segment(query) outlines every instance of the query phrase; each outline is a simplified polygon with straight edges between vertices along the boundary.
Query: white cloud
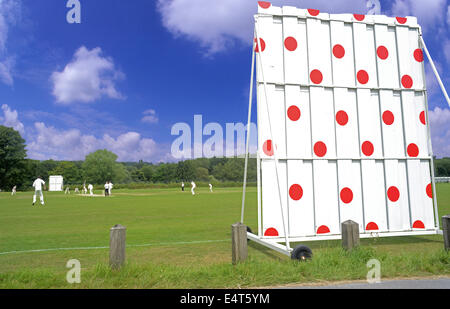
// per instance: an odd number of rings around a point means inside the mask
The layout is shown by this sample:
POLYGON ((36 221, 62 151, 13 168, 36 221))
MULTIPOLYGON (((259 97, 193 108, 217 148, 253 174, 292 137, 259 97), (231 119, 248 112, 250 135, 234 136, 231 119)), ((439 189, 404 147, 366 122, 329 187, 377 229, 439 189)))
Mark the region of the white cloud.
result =
MULTIPOLYGON (((237 43, 251 44, 253 32, 253 16, 257 11, 257 1, 228 0, 224 1, 198 0, 158 0, 157 8, 161 16, 164 27, 169 30, 172 34, 178 38, 183 38, 200 43, 200 45, 206 52, 206 56, 226 50, 231 46, 237 43)), ((367 12, 366 1, 362 0, 333 1, 325 0, 289 0, 285 1, 275 0, 271 3, 278 6, 289 5, 306 8, 315 8, 326 12, 337 13, 363 13, 367 12)))
POLYGON ((73 60, 66 66, 62 72, 54 72, 51 77, 53 84, 53 94, 56 98, 57 102, 63 104, 69 104, 75 102, 81 102, 85 103, 92 102, 104 96, 114 99, 123 99, 123 96, 116 90, 115 81, 119 80, 124 78, 124 74, 115 68, 114 61, 110 58, 102 57, 102 51, 99 47, 89 50, 82 45, 75 53, 73 60))
POLYGON ((0 115, 0 122, 3 126, 10 127, 14 128, 17 131, 22 135, 25 133, 24 126, 19 120, 18 117, 18 112, 15 110, 11 110, 11 108, 6 104, 2 104, 1 108, 3 112, 3 116, 1 117, 0 115))
POLYGON ((400 16, 416 16, 420 25, 427 26, 423 28, 425 31, 436 26, 441 26, 444 21, 446 10, 446 0, 426 0, 428 1, 420 0, 395 0, 395 1, 392 7, 392 11, 393 15, 400 16))
POLYGON ((433 150, 434 154, 438 157, 450 157, 450 109, 442 109, 436 106, 435 110, 429 111, 429 116, 431 132, 433 150))
POLYGON ((152 162, 157 162, 163 160, 173 160, 168 151, 168 147, 158 144, 152 139, 142 137, 138 132, 130 132, 122 134, 115 139, 106 133, 101 139, 91 135, 82 134, 79 129, 60 130, 52 126, 48 126, 41 122, 36 122, 34 126, 35 133, 29 135, 28 152, 28 157, 35 159, 44 160, 51 158, 55 160, 84 160, 85 156, 90 153, 99 149, 107 149, 118 155, 118 161, 136 161, 141 160, 152 162))
POLYGON ((14 56, 8 55, 7 46, 8 35, 10 27, 11 26, 16 24, 20 14, 20 10, 21 2, 18 0, 0 0, 0 82, 10 86, 14 85, 13 84, 13 80, 12 71, 14 64, 14 56))
POLYGON ((450 27, 450 4, 447 8, 447 19, 446 17, 447 22, 447 26, 450 27))
POLYGON ((145 123, 154 124, 158 123, 159 120, 157 116, 156 115, 156 111, 152 109, 150 109, 143 112, 144 117, 140 120, 145 123))

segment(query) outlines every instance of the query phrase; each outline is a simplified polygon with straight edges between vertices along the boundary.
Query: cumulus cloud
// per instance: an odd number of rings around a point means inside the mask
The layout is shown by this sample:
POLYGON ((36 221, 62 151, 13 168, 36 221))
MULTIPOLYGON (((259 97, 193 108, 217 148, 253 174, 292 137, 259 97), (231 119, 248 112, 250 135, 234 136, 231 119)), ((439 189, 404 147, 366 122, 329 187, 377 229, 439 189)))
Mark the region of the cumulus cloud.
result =
POLYGON ((84 134, 78 129, 60 130, 52 126, 48 126, 42 122, 36 122, 34 125, 34 134, 30 135, 28 147, 28 156, 33 159, 46 160, 50 158, 57 160, 83 160, 87 154, 100 149, 107 149, 118 155, 118 161, 136 161, 141 160, 152 162, 157 162, 163 160, 169 160, 173 159, 167 152, 168 147, 158 144, 152 139, 142 137, 138 132, 129 132, 122 134, 115 138, 107 134, 100 138, 95 137, 94 135, 84 134))
POLYGON ((10 127, 14 128, 17 132, 18 131, 22 136, 25 132, 23 123, 20 122, 18 118, 18 112, 15 110, 11 110, 11 108, 6 104, 2 104, 1 109, 3 112, 3 116, 0 116, 0 122, 3 126, 10 127))
MULTIPOLYGON (((161 16, 164 27, 176 37, 198 42, 205 51, 207 56, 224 51, 235 44, 251 44, 253 33, 253 16, 257 11, 257 1, 252 1, 232 0, 222 1, 200 0, 158 0, 157 8, 161 16)), ((316 8, 327 12, 338 13, 346 13, 350 12, 359 13, 366 13, 369 8, 374 8, 372 3, 379 2, 371 0, 369 7, 365 5, 369 2, 362 0, 332 1, 326 0, 273 0, 272 3, 278 6, 289 5, 306 8, 316 8)))
POLYGON ((437 107, 435 109, 429 112, 429 118, 431 131, 433 150, 434 154, 438 157, 450 157, 450 109, 447 108, 443 109, 437 107))
POLYGON ((116 89, 115 82, 124 78, 124 74, 115 68, 114 60, 102 56, 102 51, 99 47, 89 50, 82 45, 75 53, 72 61, 66 65, 62 72, 53 72, 51 79, 53 83, 53 93, 58 103, 65 104, 69 104, 75 102, 80 102, 85 103, 92 102, 104 96, 113 99, 123 99, 123 95, 116 89))
POLYGON ((14 63, 14 57, 8 54, 7 47, 7 42, 9 30, 11 26, 16 24, 18 19, 19 19, 21 2, 18 0, 0 0, 0 82, 10 86, 14 85, 13 84, 13 80, 12 71, 14 63))
POLYGON ((395 1, 392 7, 392 14, 399 16, 415 16, 418 18, 418 22, 423 26, 428 26, 423 28, 425 32, 428 28, 433 28, 436 26, 441 26, 444 21, 445 23, 446 14, 447 10, 446 5, 446 0, 429 0, 425 1, 421 0, 395 0, 395 1))
POLYGON ((152 109, 150 109, 143 112, 144 117, 141 120, 142 122, 150 124, 154 124, 158 123, 159 120, 156 114, 156 111, 152 109))

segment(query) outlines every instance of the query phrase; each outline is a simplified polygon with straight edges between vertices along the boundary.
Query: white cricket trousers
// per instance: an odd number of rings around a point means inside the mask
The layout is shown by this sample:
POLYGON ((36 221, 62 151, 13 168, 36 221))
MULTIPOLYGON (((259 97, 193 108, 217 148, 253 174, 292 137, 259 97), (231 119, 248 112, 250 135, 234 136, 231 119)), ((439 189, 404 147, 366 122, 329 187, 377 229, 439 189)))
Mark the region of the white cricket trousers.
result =
POLYGON ((191 188, 192 195, 195 195, 194 189, 196 188, 194 187, 191 188))
POLYGON ((36 203, 36 195, 39 194, 40 196, 40 201, 43 206, 44 204, 44 199, 43 195, 42 190, 36 190, 34 195, 33 196, 33 204, 36 203))

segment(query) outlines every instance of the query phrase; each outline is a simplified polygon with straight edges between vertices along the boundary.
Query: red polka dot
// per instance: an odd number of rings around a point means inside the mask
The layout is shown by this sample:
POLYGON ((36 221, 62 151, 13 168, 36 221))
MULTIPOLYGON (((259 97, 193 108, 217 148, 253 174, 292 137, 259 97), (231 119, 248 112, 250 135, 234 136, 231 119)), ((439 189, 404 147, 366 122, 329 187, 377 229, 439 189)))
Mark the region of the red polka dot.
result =
POLYGON ((273 156, 274 152, 273 150, 272 141, 270 140, 266 140, 268 141, 265 141, 263 145, 263 149, 264 153, 268 156, 273 156))
POLYGON ((315 142, 314 149, 314 153, 317 155, 315 156, 321 157, 325 156, 327 152, 327 149, 326 144, 320 141, 316 143, 315 142))
POLYGON ((419 62, 423 62, 424 59, 423 52, 421 49, 416 49, 414 52, 414 56, 415 60, 419 62))
POLYGON ((300 109, 296 106, 294 105, 289 107, 287 112, 288 118, 292 121, 296 121, 300 119, 301 113, 300 109))
POLYGON ((366 226, 366 230, 379 230, 378 225, 374 222, 369 222, 366 226))
POLYGON ((387 192, 388 199, 393 202, 397 202, 399 200, 400 194, 400 193, 397 187, 393 186, 389 187, 389 188, 387 192))
POLYGON ((321 10, 312 9, 308 9, 309 14, 313 16, 315 16, 319 15, 320 11, 321 10))
POLYGON ((325 234, 330 232, 329 228, 327 226, 323 225, 321 226, 317 229, 317 234, 325 234))
POLYGON ((365 15, 359 14, 353 14, 354 18, 359 21, 363 21, 365 19, 365 15))
POLYGON ((358 70, 357 76, 358 82, 362 84, 366 84, 369 80, 369 76, 367 72, 364 70, 360 70, 359 72, 358 70))
POLYGON ((296 39, 292 37, 287 37, 284 42, 284 44, 287 50, 291 51, 295 51, 297 48, 298 44, 296 39))
POLYGON ((362 150, 363 154, 367 156, 371 156, 374 152, 374 148, 373 144, 369 141, 365 141, 362 145, 362 150))
POLYGON ((264 232, 264 236, 279 236, 279 234, 277 230, 274 228, 273 227, 266 229, 266 231, 264 232))
POLYGON ((407 20, 407 18, 403 17, 396 17, 396 21, 397 19, 398 23, 402 24, 405 24, 407 20))
MULTIPOLYGON (((260 37, 261 49, 263 53, 266 47, 266 45, 265 41, 261 38, 260 37)), ((255 52, 259 52, 259 47, 258 45, 260 44, 257 44, 257 40, 255 37, 254 41, 256 46, 255 47, 255 52)))
POLYGON ((425 227, 423 222, 419 220, 416 220, 413 224, 413 228, 424 229, 425 227))
POLYGON ((413 82, 412 78, 408 75, 405 75, 403 76, 401 81, 404 88, 408 88, 408 89, 412 87, 413 86, 413 82))
POLYGON ((382 116, 383 122, 387 125, 392 125, 394 122, 394 118, 395 120, 394 114, 390 111, 388 110, 384 112, 382 116))
POLYGON ((313 70, 310 74, 310 78, 313 83, 315 84, 319 84, 323 81, 323 77, 322 73, 318 70, 313 70))
POLYGON ((424 125, 426 125, 425 113, 426 112, 422 111, 419 116, 420 122, 424 125))
POLYGON ((347 187, 341 190, 340 195, 341 201, 346 204, 350 203, 353 199, 353 193, 351 189, 347 187))
POLYGON ((379 46, 377 49, 377 54, 380 59, 384 60, 388 58, 389 54, 388 49, 384 46, 379 46))
POLYGON ((433 196, 432 187, 431 183, 427 185, 426 189, 426 193, 428 196, 428 197, 432 198, 433 196))
POLYGON ((345 53, 345 50, 343 46, 339 44, 336 44, 333 48, 333 54, 335 57, 340 59, 344 57, 345 53))
POLYGON ((407 148, 407 152, 410 157, 417 157, 419 154, 419 149, 417 145, 413 143, 409 144, 407 148))
POLYGON ((336 120, 339 125, 344 126, 348 123, 348 114, 344 111, 340 110, 342 111, 338 111, 336 115, 336 120))
POLYGON ((297 184, 295 184, 291 186, 289 190, 289 195, 293 200, 297 201, 301 199, 303 195, 303 190, 301 186, 297 184))
POLYGON ((258 4, 261 8, 266 9, 270 7, 271 5, 271 3, 269 2, 263 1, 259 1, 258 4))

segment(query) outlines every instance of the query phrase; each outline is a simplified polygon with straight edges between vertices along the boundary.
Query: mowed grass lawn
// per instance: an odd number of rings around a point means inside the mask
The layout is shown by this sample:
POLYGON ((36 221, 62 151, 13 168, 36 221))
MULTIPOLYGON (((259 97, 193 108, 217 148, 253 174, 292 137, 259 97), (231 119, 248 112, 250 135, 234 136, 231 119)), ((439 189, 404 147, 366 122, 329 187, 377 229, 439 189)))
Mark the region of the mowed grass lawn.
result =
MULTIPOLYGON (((208 188, 198 188, 195 196, 177 189, 127 190, 114 190, 112 197, 86 197, 45 192, 46 206, 31 206, 32 193, 19 193, 13 197, 8 193, 0 193, 0 288, 236 288, 274 286, 292 283, 314 283, 326 281, 365 279, 368 271, 366 262, 374 257, 381 261, 381 278, 428 276, 437 275, 450 276, 450 254, 443 249, 443 238, 439 235, 428 236, 363 239, 359 249, 348 252, 342 250, 340 241, 325 241, 304 243, 313 249, 313 259, 305 263, 297 262, 257 244, 249 242, 249 260, 236 266, 231 266, 231 224, 240 220, 242 188, 215 188, 212 194, 208 188), (109 229, 116 224, 127 226, 127 264, 119 271, 111 271, 108 266, 109 255, 109 229), (80 284, 69 284, 66 280, 66 262, 71 259, 79 259, 82 268, 80 284)), ((247 196, 246 223, 256 231, 257 225, 256 188, 249 188, 247 196)), ((437 184, 440 217, 450 213, 450 184, 437 184)))

